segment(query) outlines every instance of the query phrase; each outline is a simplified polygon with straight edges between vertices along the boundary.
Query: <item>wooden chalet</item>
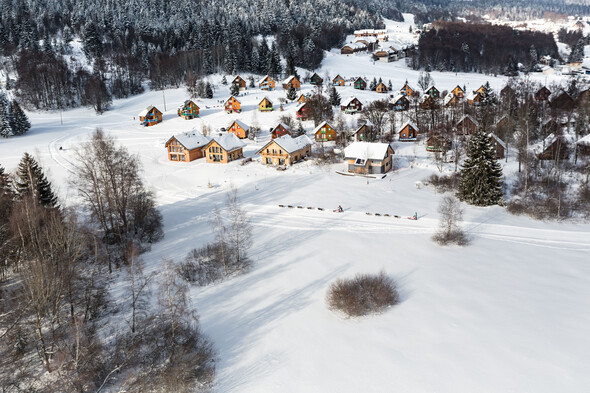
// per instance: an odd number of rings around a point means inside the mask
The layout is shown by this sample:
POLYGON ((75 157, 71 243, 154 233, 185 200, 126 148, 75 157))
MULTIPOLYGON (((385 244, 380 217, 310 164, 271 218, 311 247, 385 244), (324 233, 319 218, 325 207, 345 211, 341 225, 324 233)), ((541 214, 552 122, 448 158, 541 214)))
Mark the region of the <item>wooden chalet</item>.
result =
POLYGON ((342 111, 347 114, 353 114, 362 111, 362 103, 355 97, 351 97, 341 103, 341 111, 342 111))
POLYGON ((322 78, 316 73, 315 73, 311 76, 310 80, 310 84, 317 86, 322 86, 323 82, 323 78, 322 78))
POLYGON ((505 101, 509 100, 513 100, 517 98, 516 92, 513 88, 508 85, 505 86, 505 87, 501 89, 500 93, 500 97, 505 101))
POLYGON ((276 86, 276 81, 272 78, 270 76, 266 75, 266 76, 259 80, 258 84, 260 89, 263 90, 271 91, 275 90, 276 86))
POLYGON ((551 94, 550 90, 547 87, 543 86, 538 91, 534 93, 534 96, 535 100, 546 101, 548 101, 549 97, 551 94))
POLYGON ((324 142, 331 141, 335 140, 337 135, 335 129, 324 120, 321 124, 316 127, 313 131, 315 141, 320 142, 324 142))
POLYGON ((347 171, 351 173, 366 174, 381 174, 386 173, 392 169, 392 158, 394 151, 388 143, 368 142, 361 142, 357 141, 352 143, 344 149, 344 154, 347 166, 347 171))
POLYGON ((291 88, 292 87, 297 90, 301 88, 301 84, 299 79, 295 76, 291 75, 282 82, 282 85, 283 89, 287 90, 291 88))
POLYGON ((450 139, 442 135, 432 135, 427 138, 426 143, 426 151, 431 152, 439 152, 444 153, 450 150, 452 146, 452 143, 450 139))
POLYGON ((293 134, 291 128, 287 125, 281 122, 278 125, 272 129, 271 134, 271 138, 274 139, 285 135, 289 135, 293 134))
POLYGON ((405 111, 409 109, 410 103, 406 96, 402 95, 403 94, 398 94, 390 100, 389 105, 390 109, 392 109, 396 111, 405 111))
POLYGON ((213 137, 209 143, 204 148, 206 160, 209 163, 227 163, 243 157, 243 147, 246 145, 234 134, 232 132, 213 137))
POLYGON ((436 100, 429 94, 425 94, 421 97, 420 98, 419 103, 419 107, 426 110, 430 109, 434 109, 438 107, 438 104, 436 100))
POLYGON ((301 104, 305 102, 309 101, 310 97, 309 95, 301 94, 297 100, 298 103, 301 104))
POLYGON ((273 111, 273 104, 271 100, 269 98, 265 97, 259 102, 258 106, 258 110, 262 112, 268 112, 273 111))
POLYGON ((410 97, 414 94, 415 90, 408 84, 407 79, 406 82, 402 88, 400 90, 400 94, 404 95, 405 96, 410 97))
POLYGON ((332 84, 334 86, 345 86, 346 82, 344 78, 338 74, 334 79, 333 77, 332 84))
POLYGON ((308 102, 302 102, 304 103, 298 105, 295 110, 296 118, 306 122, 310 116, 310 110, 311 112, 310 106, 306 103, 308 102))
POLYGON ((474 91, 469 94, 468 94, 466 98, 467 104, 474 106, 478 106, 483 105, 483 94, 478 91, 474 91))
POLYGON ((183 104, 178 107, 177 112, 178 116, 179 116, 187 120, 188 120, 199 117, 199 113, 200 109, 192 100, 186 100, 183 104))
POLYGON ((505 158, 506 151, 507 147, 504 141, 501 139, 496 135, 492 133, 489 136, 491 145, 494 152, 494 158, 498 159, 502 159, 505 158))
POLYGON ((459 135, 472 135, 478 131, 479 123, 474 118, 469 115, 464 115, 457 123, 455 128, 459 135))
POLYGON ((238 138, 243 139, 247 138, 249 134, 249 126, 239 120, 234 120, 227 129, 227 132, 230 133, 235 134, 238 138))
POLYGON ((375 51, 373 55, 375 60, 388 63, 397 60, 397 52, 394 50, 390 48, 386 48, 375 51))
POLYGON ((204 156, 204 147, 209 143, 211 139, 197 131, 193 131, 176 135, 170 138, 165 144, 168 154, 169 161, 178 161, 189 162, 195 160, 204 156))
POLYGON ((388 89, 386 85, 382 82, 381 82, 376 86, 376 90, 374 90, 378 93, 387 93, 388 91, 388 89))
POLYGON ((237 85, 239 89, 239 91, 243 91, 247 90, 247 84, 245 80, 238 75, 238 76, 235 77, 232 82, 232 85, 237 85))
POLYGON ((232 96, 225 102, 224 107, 226 112, 229 113, 240 113, 241 111, 241 104, 235 97, 232 96))
POLYGON ((418 127, 413 124, 414 123, 408 121, 401 127, 398 133, 398 140, 404 142, 409 141, 413 141, 417 140, 418 135, 419 131, 418 127))
POLYGON ((146 126, 152 126, 162 122, 162 112, 155 107, 150 105, 144 110, 138 114, 139 120, 141 125, 146 126))
POLYGON ((355 43, 360 43, 365 45, 368 51, 374 51, 378 43, 378 39, 376 37, 372 37, 366 36, 368 37, 360 37, 355 39, 355 43))
POLYGON ((367 51, 368 49, 366 45, 362 43, 351 43, 344 45, 341 49, 341 54, 350 55, 350 54, 354 54, 360 52, 367 51))
POLYGON ((426 91, 426 95, 427 94, 431 97, 436 100, 440 98, 440 93, 438 89, 434 86, 430 86, 426 91))
POLYGON ((486 89, 485 85, 481 85, 477 90, 475 90, 476 92, 482 94, 480 95, 484 95, 485 94, 487 89, 486 89))
POLYGON ((444 97, 443 102, 443 106, 446 107, 455 107, 461 104, 461 98, 458 97, 451 92, 444 97))
POLYGON ((464 98, 464 91, 461 87, 457 85, 451 92, 454 96, 460 99, 464 98))
POLYGON ((365 90, 367 87, 367 82, 361 77, 357 77, 359 78, 356 78, 353 85, 354 89, 363 90, 365 90))
POLYGON ((356 131, 353 132, 352 137, 353 141, 371 141, 373 137, 374 132, 373 129, 373 125, 372 123, 367 121, 367 122, 359 126, 356 131))
POLYGON ((542 160, 546 160, 567 159, 569 152, 569 146, 571 142, 570 138, 565 135, 557 135, 552 133, 542 142, 540 142, 534 146, 533 145, 533 150, 537 159, 542 160))
POLYGON ((552 109, 559 110, 567 111, 572 110, 575 106, 575 102, 567 92, 564 91, 555 97, 550 101, 550 106, 552 109))
POLYGON ((305 135, 293 138, 289 135, 284 135, 271 140, 257 152, 261 157, 261 163, 268 165, 291 165, 296 162, 310 156, 312 143, 311 139, 305 135))

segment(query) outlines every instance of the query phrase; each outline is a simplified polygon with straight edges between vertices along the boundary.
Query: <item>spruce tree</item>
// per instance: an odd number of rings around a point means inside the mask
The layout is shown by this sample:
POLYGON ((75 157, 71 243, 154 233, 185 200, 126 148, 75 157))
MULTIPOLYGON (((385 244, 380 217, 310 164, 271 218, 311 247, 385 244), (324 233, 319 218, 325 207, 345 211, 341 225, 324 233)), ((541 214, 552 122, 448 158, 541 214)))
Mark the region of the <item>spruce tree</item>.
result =
POLYGON ((339 106, 341 103, 341 99, 340 95, 334 86, 332 86, 330 92, 330 101, 332 106, 339 106))
POLYGON ((375 91, 377 86, 377 81, 375 77, 372 82, 371 82, 369 87, 371 91, 375 91))
POLYGON ((213 98, 213 92, 211 84, 208 82, 207 81, 205 88, 205 98, 209 98, 209 99, 213 98))
POLYGON ((292 84, 291 84, 287 92, 286 98, 291 101, 292 101, 296 100, 297 96, 297 94, 296 90, 292 84))
POLYGON ((502 166, 494 157, 494 152, 491 143, 490 137, 482 130, 478 130, 471 138, 469 142, 467 156, 462 166, 458 192, 458 197, 462 200, 474 205, 479 206, 502 205, 504 201, 503 198, 503 191, 502 166))
POLYGON ((0 100, 0 137, 7 138, 12 136, 15 134, 11 126, 10 121, 10 116, 9 109, 6 103, 0 100))
POLYGON ((227 85, 228 81, 227 83, 227 79, 225 75, 222 77, 221 84, 223 85, 227 85))
POLYGON ((52 191, 51 184, 47 179, 37 161, 29 154, 25 152, 18 166, 16 174, 15 189, 17 197, 21 199, 26 196, 31 196, 35 199, 42 205, 48 207, 57 207, 57 198, 52 191))
POLYGON ((101 56, 103 48, 99 33, 96 25, 92 20, 86 23, 84 28, 83 51, 86 56, 89 60, 95 59, 101 56))
POLYGON ((230 89, 230 95, 234 96, 238 96, 240 91, 239 90, 239 85, 236 83, 232 83, 230 89))

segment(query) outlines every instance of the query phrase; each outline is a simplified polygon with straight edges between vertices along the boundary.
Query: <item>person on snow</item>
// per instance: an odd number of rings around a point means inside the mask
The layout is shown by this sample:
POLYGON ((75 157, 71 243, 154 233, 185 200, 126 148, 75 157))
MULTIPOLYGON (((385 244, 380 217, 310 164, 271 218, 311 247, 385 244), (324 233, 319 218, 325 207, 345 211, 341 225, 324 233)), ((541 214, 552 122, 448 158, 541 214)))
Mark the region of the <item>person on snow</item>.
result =
POLYGON ((339 205, 337 211, 339 212, 343 212, 343 209, 341 205, 339 205))

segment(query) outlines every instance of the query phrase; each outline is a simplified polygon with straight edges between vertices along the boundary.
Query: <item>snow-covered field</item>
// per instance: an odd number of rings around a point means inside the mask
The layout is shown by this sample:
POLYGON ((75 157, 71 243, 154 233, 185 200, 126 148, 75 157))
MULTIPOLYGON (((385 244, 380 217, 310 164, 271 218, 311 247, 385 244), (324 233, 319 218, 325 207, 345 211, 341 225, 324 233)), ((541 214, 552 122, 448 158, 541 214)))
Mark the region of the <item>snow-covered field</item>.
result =
MULTIPOLYGON (((0 163, 12 171, 25 151, 36 154, 65 203, 75 203, 75 195, 66 183, 74 160, 73 150, 99 126, 131 151, 140 155, 147 184, 153 189, 165 221, 165 238, 143 257, 150 271, 159 271, 163 257, 179 260, 192 248, 201 246, 213 237, 208 220, 213 207, 223 204, 230 184, 237 187, 254 226, 254 243, 250 253, 255 263, 251 272, 221 284, 190 290, 205 333, 212 338, 218 353, 216 392, 520 392, 584 392, 590 385, 590 336, 590 224, 546 223, 509 215, 501 207, 479 208, 466 206, 464 227, 472 240, 468 247, 439 247, 430 240, 438 222, 437 206, 441 197, 432 189, 415 185, 436 170, 421 144, 394 144, 399 169, 380 180, 338 175, 344 164, 320 167, 308 162, 296 165, 283 172, 254 162, 247 164, 174 163, 167 160, 164 143, 171 135, 207 124, 216 129, 238 118, 251 125, 255 120, 264 131, 257 143, 250 141, 244 155, 251 156, 268 140, 268 128, 276 125, 279 115, 293 112, 296 104, 287 104, 284 112, 256 113, 256 104, 266 94, 277 104, 284 91, 265 93, 253 89, 240 99, 245 109, 241 115, 226 115, 217 101, 229 97, 228 87, 221 87, 213 100, 199 100, 202 118, 188 121, 176 117, 176 107, 188 97, 183 89, 165 90, 164 123, 144 129, 134 117, 149 104, 164 110, 161 90, 114 102, 112 110, 99 117, 86 108, 63 112, 63 125, 59 113, 30 113, 33 128, 27 135, 0 141, 0 163), (343 319, 326 309, 324 298, 328 285, 337 278, 383 270, 394 277, 399 285, 402 302, 381 315, 358 319, 343 319), (326 211, 279 208, 278 204, 324 207, 326 211), (396 214, 402 218, 373 216, 366 212, 396 214), (346 211, 340 215, 330 211, 340 204, 346 211), (405 219, 417 211, 419 221, 405 219)), ((418 73, 407 69, 404 62, 374 65, 364 56, 343 57, 330 52, 319 74, 380 76, 398 89, 406 79, 415 84, 418 73)), ((485 75, 432 73, 440 91, 465 83, 471 90, 489 80, 493 88, 502 87, 505 80, 485 75)), ((340 90, 343 98, 354 93, 365 103, 383 96, 346 87, 340 90)))

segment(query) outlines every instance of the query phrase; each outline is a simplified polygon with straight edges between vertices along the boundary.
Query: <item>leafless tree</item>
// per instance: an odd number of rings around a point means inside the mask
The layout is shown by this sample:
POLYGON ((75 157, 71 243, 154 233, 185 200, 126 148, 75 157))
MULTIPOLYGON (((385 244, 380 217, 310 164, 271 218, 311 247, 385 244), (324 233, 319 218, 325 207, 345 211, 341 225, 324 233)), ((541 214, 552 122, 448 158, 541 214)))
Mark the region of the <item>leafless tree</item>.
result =
POLYGON ((450 243, 454 243, 460 245, 466 245, 468 241, 467 237, 461 228, 460 224, 462 220, 463 210, 458 199, 450 195, 443 196, 443 198, 439 206, 438 211, 440 215, 439 229, 433 237, 433 240, 442 245, 446 245, 450 243))
POLYGON ((227 230, 228 234, 227 238, 233 252, 233 259, 231 268, 232 272, 240 272, 246 270, 250 265, 250 261, 247 253, 251 246, 252 240, 252 230, 250 222, 246 212, 242 207, 239 200, 237 189, 232 187, 228 192, 227 198, 228 220, 227 230))
POLYGON ((145 297, 147 294, 147 287, 153 275, 145 276, 143 272, 143 263, 140 257, 137 248, 133 243, 128 246, 132 249, 128 253, 130 260, 127 266, 127 278, 129 285, 129 290, 131 297, 131 332, 134 333, 136 332, 137 317, 139 313, 145 309, 145 297))
POLYGON ((370 121, 373 125, 373 129, 375 133, 373 140, 382 135, 386 125, 388 116, 389 104, 387 100, 377 100, 379 101, 374 101, 365 106, 361 114, 361 118, 370 121))

